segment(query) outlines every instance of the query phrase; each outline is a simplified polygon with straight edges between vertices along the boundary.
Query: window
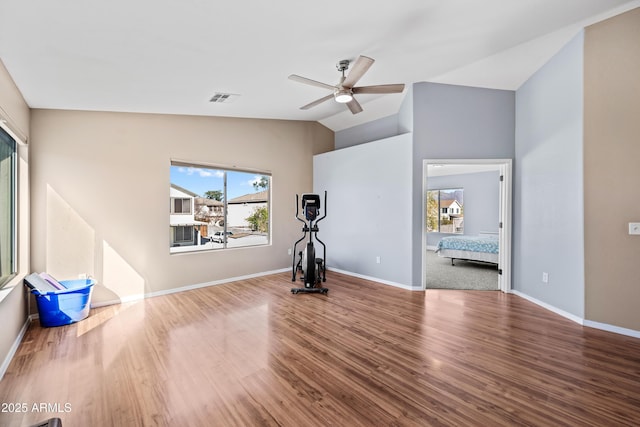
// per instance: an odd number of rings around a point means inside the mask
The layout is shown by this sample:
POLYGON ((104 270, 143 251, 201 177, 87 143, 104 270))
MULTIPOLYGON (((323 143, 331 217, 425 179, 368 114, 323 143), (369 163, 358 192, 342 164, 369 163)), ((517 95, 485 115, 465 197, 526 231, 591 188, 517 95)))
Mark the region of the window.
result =
POLYGON ((174 237, 176 242, 189 242, 193 241, 193 236, 194 226, 175 226, 174 229, 174 237))
POLYGON ((172 161, 170 168, 170 253, 225 249, 251 246, 266 245, 270 243, 270 194, 271 178, 269 174, 261 172, 243 171, 176 161, 172 161))
POLYGON ((188 198, 172 198, 172 209, 171 213, 178 214, 191 214, 191 203, 192 199, 188 198))
POLYGON ((463 189, 459 188, 455 189, 427 190, 427 211, 426 215, 427 223, 427 231, 432 232, 464 234, 464 216, 463 189))
POLYGON ((17 176, 16 157, 16 141, 0 127, 0 289, 13 278, 16 273, 16 204, 17 200, 16 195, 17 176))

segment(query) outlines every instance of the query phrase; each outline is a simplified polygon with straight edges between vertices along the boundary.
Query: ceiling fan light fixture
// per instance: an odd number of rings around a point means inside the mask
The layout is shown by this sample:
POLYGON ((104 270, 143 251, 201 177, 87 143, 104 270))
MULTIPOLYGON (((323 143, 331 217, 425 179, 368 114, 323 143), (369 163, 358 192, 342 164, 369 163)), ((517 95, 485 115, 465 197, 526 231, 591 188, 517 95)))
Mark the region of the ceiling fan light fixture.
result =
POLYGON ((336 90, 334 94, 335 101, 339 103, 347 103, 351 101, 352 101, 353 97, 350 89, 346 89, 342 88, 337 90, 336 90))

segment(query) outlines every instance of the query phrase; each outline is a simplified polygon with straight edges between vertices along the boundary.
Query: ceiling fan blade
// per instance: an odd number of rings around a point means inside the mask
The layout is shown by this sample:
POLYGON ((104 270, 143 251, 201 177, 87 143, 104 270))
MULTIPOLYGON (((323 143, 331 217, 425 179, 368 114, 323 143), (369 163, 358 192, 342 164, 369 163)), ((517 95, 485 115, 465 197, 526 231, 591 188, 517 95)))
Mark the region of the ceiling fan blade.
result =
POLYGON ((379 94, 400 93, 404 90, 405 84, 387 84, 385 85, 379 85, 369 86, 355 87, 351 89, 354 94, 379 94))
POLYGON ((374 62, 374 59, 362 55, 357 58, 355 63, 351 69, 347 77, 343 83, 343 87, 352 88, 357 82, 366 72, 371 66, 374 62))
POLYGON ((291 80, 310 85, 314 86, 328 89, 333 90, 335 90, 335 86, 334 86, 320 82, 300 76, 293 74, 288 77, 291 80))
POLYGON ((353 114, 357 114, 363 111, 362 107, 354 97, 350 102, 346 103, 346 104, 350 110, 353 114))
POLYGON ((333 92, 332 94, 326 96, 316 100, 308 104, 301 107, 299 108, 302 110, 306 110, 316 106, 330 99, 334 98, 333 92))

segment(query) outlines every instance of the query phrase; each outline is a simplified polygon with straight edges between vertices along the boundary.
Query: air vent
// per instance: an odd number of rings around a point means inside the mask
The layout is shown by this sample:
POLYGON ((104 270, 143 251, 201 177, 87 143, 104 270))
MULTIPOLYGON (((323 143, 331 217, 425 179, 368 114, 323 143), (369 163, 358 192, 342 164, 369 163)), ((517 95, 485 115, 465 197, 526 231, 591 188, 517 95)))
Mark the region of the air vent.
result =
POLYGON ((230 103, 234 102, 236 98, 240 96, 241 95, 236 94, 226 93, 216 92, 212 97, 209 102, 216 103, 230 103))

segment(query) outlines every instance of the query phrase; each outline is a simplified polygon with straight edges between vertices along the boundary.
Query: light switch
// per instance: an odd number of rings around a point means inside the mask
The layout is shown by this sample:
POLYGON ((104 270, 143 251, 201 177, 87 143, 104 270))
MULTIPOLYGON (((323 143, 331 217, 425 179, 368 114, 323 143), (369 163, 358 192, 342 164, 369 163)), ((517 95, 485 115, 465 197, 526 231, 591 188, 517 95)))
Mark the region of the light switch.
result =
POLYGON ((629 234, 632 235, 640 235, 640 223, 629 223, 629 234))

